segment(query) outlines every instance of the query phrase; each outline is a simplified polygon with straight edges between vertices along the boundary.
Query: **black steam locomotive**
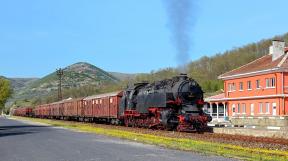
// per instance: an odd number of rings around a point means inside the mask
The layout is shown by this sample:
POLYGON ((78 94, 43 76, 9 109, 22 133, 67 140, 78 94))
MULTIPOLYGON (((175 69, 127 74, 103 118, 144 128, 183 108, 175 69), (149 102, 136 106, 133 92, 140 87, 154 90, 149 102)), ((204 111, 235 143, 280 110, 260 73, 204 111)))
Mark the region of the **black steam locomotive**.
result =
POLYGON ((127 126, 142 127, 183 131, 201 131, 207 127, 207 123, 213 119, 209 115, 205 114, 202 109, 204 103, 203 98, 203 92, 200 86, 195 80, 189 78, 184 73, 179 76, 174 77, 171 79, 167 79, 153 83, 138 83, 124 91, 121 101, 119 112, 123 117, 124 124, 127 126))

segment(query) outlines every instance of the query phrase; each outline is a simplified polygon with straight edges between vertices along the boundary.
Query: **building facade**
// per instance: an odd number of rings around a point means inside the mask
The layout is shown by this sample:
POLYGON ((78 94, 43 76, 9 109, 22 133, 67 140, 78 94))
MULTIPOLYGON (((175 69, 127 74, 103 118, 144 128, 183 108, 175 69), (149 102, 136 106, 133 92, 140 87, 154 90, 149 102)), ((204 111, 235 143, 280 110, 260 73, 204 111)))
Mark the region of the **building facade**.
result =
POLYGON ((218 95, 210 97, 205 99, 209 104, 207 111, 215 118, 219 119, 224 116, 241 117, 254 116, 261 117, 270 116, 283 116, 288 115, 288 58, 287 49, 283 41, 275 40, 270 48, 269 54, 262 57, 238 68, 223 74, 217 78, 224 80, 224 92, 218 95))

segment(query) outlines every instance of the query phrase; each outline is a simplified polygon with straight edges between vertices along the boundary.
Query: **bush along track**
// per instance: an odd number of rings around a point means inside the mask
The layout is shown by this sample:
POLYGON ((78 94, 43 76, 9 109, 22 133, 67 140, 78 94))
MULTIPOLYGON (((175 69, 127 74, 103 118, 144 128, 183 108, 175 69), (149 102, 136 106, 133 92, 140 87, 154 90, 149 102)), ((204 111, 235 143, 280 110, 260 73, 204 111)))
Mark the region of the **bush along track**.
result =
POLYGON ((85 132, 94 133, 109 136, 135 141, 143 143, 151 144, 173 149, 189 151, 197 152, 205 154, 217 155, 245 160, 269 160, 273 161, 278 160, 288 160, 288 151, 275 150, 271 150, 260 148, 253 148, 245 147, 237 145, 222 143, 213 142, 201 140, 195 140, 187 138, 176 138, 172 137, 158 136, 150 134, 140 133, 118 129, 105 128, 101 127, 96 127, 91 124, 85 123, 71 122, 55 120, 39 119, 35 118, 13 117, 14 118, 23 120, 27 120, 36 122, 49 124, 49 125, 62 127, 78 131, 85 132))

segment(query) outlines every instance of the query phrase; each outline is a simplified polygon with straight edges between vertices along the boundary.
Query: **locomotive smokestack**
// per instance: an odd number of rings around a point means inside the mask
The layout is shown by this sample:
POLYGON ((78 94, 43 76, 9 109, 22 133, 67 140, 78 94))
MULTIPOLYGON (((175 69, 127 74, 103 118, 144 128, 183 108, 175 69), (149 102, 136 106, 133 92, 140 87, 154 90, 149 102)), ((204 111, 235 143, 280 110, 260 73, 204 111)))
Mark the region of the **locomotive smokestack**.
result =
POLYGON ((179 79, 180 80, 182 81, 187 79, 188 78, 187 74, 183 73, 180 73, 179 77, 178 75, 179 79))

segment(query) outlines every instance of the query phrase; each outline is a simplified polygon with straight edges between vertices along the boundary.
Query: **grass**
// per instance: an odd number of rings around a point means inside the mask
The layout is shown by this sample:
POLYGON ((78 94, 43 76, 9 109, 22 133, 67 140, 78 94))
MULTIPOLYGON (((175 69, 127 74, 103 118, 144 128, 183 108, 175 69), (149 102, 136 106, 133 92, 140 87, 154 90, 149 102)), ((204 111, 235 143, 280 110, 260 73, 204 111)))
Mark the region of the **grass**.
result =
POLYGON ((174 138, 159 136, 148 134, 137 133, 123 130, 115 129, 108 129, 94 126, 90 124, 86 124, 74 122, 67 122, 55 120, 41 119, 33 118, 13 117, 17 119, 28 120, 48 124, 54 126, 58 126, 79 131, 99 134, 109 136, 131 140, 143 143, 151 144, 173 149, 197 152, 210 155, 217 155, 227 157, 235 158, 245 160, 263 160, 272 161, 279 160, 281 161, 288 160, 288 151, 283 151, 271 150, 256 148, 251 148, 221 143, 216 143, 212 142, 195 140, 183 138, 174 138))

